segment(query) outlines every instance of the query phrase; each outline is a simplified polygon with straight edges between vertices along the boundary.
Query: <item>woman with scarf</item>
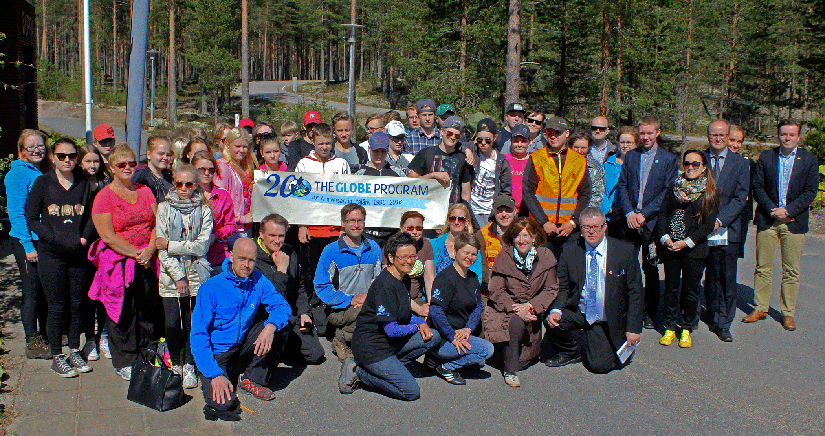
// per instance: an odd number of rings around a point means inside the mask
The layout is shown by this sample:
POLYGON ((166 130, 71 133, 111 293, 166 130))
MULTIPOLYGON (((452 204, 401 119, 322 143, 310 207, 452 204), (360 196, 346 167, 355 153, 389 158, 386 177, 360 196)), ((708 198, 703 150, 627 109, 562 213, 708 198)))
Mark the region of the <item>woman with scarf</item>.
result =
POLYGON ((659 237, 659 258, 664 261, 665 280, 664 305, 662 309, 665 332, 660 341, 660 345, 670 345, 676 337, 676 329, 682 329, 678 345, 683 348, 689 348, 692 344, 690 332, 698 326, 699 316, 699 297, 698 286, 702 278, 706 258, 709 253, 707 238, 715 229, 718 206, 718 198, 715 183, 710 173, 706 154, 697 150, 688 150, 683 155, 683 172, 679 174, 671 188, 666 192, 659 212, 656 233, 659 237))
POLYGON ((509 226, 501 238, 505 246, 496 257, 489 286, 489 301, 484 313, 485 336, 492 343, 502 347, 504 362, 504 381, 509 387, 520 387, 520 382, 517 372, 538 356, 541 350, 541 316, 552 304, 558 293, 558 279, 556 273, 557 260, 549 249, 543 246, 545 241, 545 232, 532 218, 522 217, 509 226))
POLYGON ((205 201, 204 195, 197 181, 197 171, 193 165, 183 164, 176 170, 174 178, 174 186, 165 197, 166 201, 158 205, 157 222, 156 226, 158 255, 160 261, 159 282, 159 292, 162 299, 165 317, 165 332, 170 354, 172 370, 182 375, 184 388, 196 388, 198 383, 188 339, 191 323, 191 313, 200 284, 210 278, 211 269, 206 257, 210 242, 213 225, 212 211, 205 201))
POLYGON ((254 171, 256 167, 256 162, 251 149, 251 136, 242 129, 234 128, 228 131, 225 141, 226 145, 223 149, 222 156, 217 160, 218 166, 214 182, 216 186, 228 192, 232 198, 235 224, 236 228, 236 234, 230 237, 227 242, 230 251, 235 240, 241 237, 252 237, 252 224, 251 203, 252 189, 254 182, 254 171))

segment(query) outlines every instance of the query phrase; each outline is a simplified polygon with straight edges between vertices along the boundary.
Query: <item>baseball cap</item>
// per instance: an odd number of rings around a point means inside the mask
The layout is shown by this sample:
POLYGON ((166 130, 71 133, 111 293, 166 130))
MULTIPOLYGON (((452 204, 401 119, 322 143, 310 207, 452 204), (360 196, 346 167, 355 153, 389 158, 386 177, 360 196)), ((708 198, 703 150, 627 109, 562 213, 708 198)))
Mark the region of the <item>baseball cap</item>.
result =
POLYGON ((550 129, 561 132, 565 131, 570 129, 568 122, 563 118, 555 116, 545 120, 545 129, 550 129))
POLYGON ((246 126, 250 127, 254 127, 255 123, 250 119, 248 118, 244 118, 239 121, 238 127, 246 127, 246 126))
POLYGON ((477 123, 476 133, 485 131, 489 132, 496 135, 498 131, 497 127, 497 123, 493 120, 489 118, 484 118, 477 123))
POLYGON ((442 128, 446 129, 447 128, 452 128, 458 130, 463 133, 465 125, 463 121, 460 117, 456 116, 449 116, 444 122, 442 128))
POLYGON ((388 136, 406 136, 406 131, 403 125, 400 121, 394 120, 388 123, 385 127, 385 131, 388 136))
POLYGON ((522 103, 512 103, 507 106, 507 108, 506 113, 513 112, 526 112, 522 103))
POLYGON ((505 194, 501 194, 495 198, 492 207, 494 213, 499 207, 506 206, 515 209, 516 207, 514 199, 510 196, 505 194))
POLYGON ((511 137, 520 136, 527 139, 530 139, 530 132, 529 128, 525 125, 524 124, 520 124, 511 128, 511 137))
POLYGON ((313 110, 306 112, 303 118, 303 125, 305 126, 309 124, 318 124, 322 122, 321 115, 316 111, 313 110))
POLYGON ((436 105, 434 101, 430 99, 421 99, 423 100, 419 100, 416 104, 416 110, 418 113, 422 113, 422 109, 426 106, 429 106, 430 110, 423 110, 426 112, 434 112, 436 107, 436 105))
POLYGON ((383 149, 387 150, 389 146, 389 138, 387 134, 383 131, 378 131, 373 134, 368 140, 369 145, 371 150, 383 149))
POLYGON ((99 141, 106 139, 115 139, 115 136, 113 127, 107 124, 99 124, 94 128, 93 132, 94 140, 99 141))
POLYGON ((442 116, 447 112, 451 112, 454 114, 456 112, 452 105, 448 104, 443 104, 437 107, 436 114, 438 116, 442 116))

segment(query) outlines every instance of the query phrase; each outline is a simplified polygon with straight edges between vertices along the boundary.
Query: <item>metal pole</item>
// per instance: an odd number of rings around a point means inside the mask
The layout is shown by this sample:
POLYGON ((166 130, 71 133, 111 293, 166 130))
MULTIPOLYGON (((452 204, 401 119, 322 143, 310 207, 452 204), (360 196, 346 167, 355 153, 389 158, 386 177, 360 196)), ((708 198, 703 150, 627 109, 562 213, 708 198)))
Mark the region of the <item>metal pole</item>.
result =
POLYGON ((149 7, 149 0, 134 0, 132 6, 132 21, 131 48, 129 69, 126 128, 127 142, 136 152, 139 158, 141 155, 141 138, 142 120, 144 108, 143 93, 145 85, 145 70, 149 7))
POLYGON ((349 61, 349 74, 348 97, 348 103, 349 105, 348 110, 351 117, 356 118, 356 105, 355 82, 355 49, 356 41, 355 34, 356 30, 353 26, 350 30, 349 42, 350 46, 349 61))
POLYGON ((86 142, 89 144, 93 143, 92 128, 92 78, 90 52, 90 11, 89 4, 90 0, 84 0, 83 5, 83 38, 84 69, 85 127, 86 142))
POLYGON ((151 91, 150 116, 150 125, 153 129, 155 127, 154 122, 155 117, 154 113, 155 105, 155 82, 156 72, 155 65, 156 57, 156 53, 153 49, 150 54, 151 64, 151 82, 152 86, 151 91))

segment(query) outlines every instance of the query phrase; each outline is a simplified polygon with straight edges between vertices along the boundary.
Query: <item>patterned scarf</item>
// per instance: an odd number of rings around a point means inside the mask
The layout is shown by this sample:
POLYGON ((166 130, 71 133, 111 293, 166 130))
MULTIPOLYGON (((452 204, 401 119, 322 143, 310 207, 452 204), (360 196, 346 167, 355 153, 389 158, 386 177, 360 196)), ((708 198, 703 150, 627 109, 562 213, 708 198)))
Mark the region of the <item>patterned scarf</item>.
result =
POLYGON ((674 183, 673 191, 677 200, 682 203, 690 203, 698 199, 701 195, 705 193, 707 186, 707 177, 704 173, 699 177, 693 180, 691 180, 686 177, 684 172, 681 172, 674 183))
POLYGON ((516 267, 520 270, 529 274, 532 270, 533 263, 535 259, 537 252, 535 246, 530 248, 527 254, 523 259, 520 254, 516 248, 514 248, 514 256, 516 267))

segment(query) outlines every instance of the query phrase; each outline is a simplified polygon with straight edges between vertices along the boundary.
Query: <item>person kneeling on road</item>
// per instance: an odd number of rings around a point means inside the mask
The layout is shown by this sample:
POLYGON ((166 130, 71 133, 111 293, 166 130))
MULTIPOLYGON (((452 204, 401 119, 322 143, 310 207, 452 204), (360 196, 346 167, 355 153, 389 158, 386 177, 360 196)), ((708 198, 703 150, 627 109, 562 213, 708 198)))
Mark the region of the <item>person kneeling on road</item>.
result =
POLYGON ((290 306, 269 280, 254 268, 256 256, 256 243, 248 238, 240 238, 235 242, 230 259, 225 260, 222 266, 223 271, 201 285, 192 318, 190 344, 200 376, 205 401, 204 414, 206 419, 235 421, 240 420, 240 403, 235 392, 238 377, 243 372, 239 386, 261 400, 275 399, 275 393, 267 387, 273 352, 282 348, 281 342, 287 338, 285 334, 291 313, 290 306), (264 305, 269 318, 252 325, 259 305, 264 305))

